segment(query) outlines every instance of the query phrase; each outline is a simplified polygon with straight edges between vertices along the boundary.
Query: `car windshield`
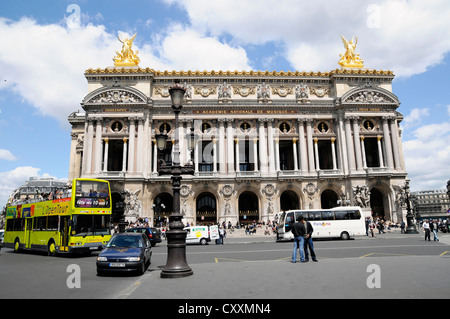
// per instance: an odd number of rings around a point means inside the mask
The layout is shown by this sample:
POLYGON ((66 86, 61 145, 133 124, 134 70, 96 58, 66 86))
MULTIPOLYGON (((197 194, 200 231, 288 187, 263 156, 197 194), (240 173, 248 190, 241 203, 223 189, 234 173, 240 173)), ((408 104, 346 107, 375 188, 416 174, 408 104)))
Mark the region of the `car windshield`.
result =
POLYGON ((114 236, 109 242, 106 247, 137 247, 142 248, 143 246, 143 242, 140 237, 136 236, 114 236))

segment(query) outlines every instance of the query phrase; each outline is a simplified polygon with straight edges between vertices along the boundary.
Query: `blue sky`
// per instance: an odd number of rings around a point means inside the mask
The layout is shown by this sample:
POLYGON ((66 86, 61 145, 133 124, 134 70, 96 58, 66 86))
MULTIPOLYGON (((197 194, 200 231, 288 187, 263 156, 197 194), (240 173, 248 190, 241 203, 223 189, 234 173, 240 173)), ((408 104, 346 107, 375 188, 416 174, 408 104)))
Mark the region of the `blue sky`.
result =
POLYGON ((141 66, 161 70, 225 70, 328 71, 338 68, 339 54, 344 52, 340 36, 358 36, 357 51, 365 61, 365 67, 394 71, 393 91, 402 102, 398 111, 405 115, 401 125, 405 160, 412 190, 443 189, 450 178, 450 30, 450 2, 446 0, 415 1, 411 0, 349 0, 343 1, 251 0, 189 0, 181 1, 167 0, 131 1, 101 0, 43 0, 3 0, 0 9, 0 142, 0 207, 4 205, 9 194, 31 176, 67 178, 70 152, 70 128, 66 117, 73 111, 81 110, 80 103, 87 92, 87 84, 83 74, 86 69, 111 66, 114 54, 121 46, 117 39, 117 34, 137 35, 135 46, 140 52, 141 66))

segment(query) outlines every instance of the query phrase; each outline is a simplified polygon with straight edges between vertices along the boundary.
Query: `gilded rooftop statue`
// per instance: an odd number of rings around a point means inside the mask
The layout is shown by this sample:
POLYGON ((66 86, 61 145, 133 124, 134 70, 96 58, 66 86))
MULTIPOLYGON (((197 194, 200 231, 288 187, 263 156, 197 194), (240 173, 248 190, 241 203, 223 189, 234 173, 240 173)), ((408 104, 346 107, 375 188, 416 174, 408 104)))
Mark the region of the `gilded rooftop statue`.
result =
POLYGON ((338 63, 340 65, 344 68, 361 68, 364 66, 363 63, 364 61, 360 58, 359 54, 356 54, 355 52, 357 41, 357 37, 351 37, 353 38, 349 41, 343 36, 341 35, 342 40, 346 51, 344 55, 340 54, 341 58, 338 63))
POLYGON ((118 40, 123 44, 121 52, 116 51, 116 55, 113 59, 115 67, 116 66, 138 66, 138 65, 140 61, 139 57, 136 55, 140 52, 139 51, 133 52, 132 47, 134 40, 136 36, 136 32, 130 39, 126 38, 122 41, 118 35, 118 40))

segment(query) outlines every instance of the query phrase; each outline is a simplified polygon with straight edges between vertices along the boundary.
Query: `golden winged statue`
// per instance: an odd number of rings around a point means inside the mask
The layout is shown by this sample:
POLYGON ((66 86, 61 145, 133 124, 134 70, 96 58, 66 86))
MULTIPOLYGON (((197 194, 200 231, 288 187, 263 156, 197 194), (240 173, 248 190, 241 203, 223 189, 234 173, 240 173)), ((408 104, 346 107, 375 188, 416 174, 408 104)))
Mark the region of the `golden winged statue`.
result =
POLYGON ((341 35, 342 41, 346 50, 345 54, 344 55, 340 54, 341 59, 337 63, 342 66, 344 68, 361 68, 364 66, 363 63, 364 61, 360 58, 359 54, 356 54, 355 52, 357 41, 357 37, 354 36, 349 42, 345 37, 341 35))
POLYGON ((118 35, 118 40, 123 44, 122 47, 122 51, 120 52, 116 51, 116 55, 113 59, 115 67, 116 66, 138 66, 138 65, 140 61, 139 57, 136 55, 140 52, 139 51, 133 52, 132 47, 134 41, 136 36, 136 32, 131 38, 126 38, 122 41, 118 35))

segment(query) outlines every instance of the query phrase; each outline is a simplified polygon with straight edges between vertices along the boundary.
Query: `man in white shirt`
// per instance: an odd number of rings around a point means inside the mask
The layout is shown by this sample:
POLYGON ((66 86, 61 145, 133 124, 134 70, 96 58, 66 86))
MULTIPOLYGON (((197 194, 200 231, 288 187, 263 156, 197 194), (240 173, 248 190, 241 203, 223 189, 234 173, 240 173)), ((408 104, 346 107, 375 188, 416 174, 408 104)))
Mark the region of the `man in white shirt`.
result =
POLYGON ((430 226, 427 219, 423 223, 422 227, 423 227, 425 234, 425 239, 426 241, 428 237, 428 241, 430 241, 430 226))

